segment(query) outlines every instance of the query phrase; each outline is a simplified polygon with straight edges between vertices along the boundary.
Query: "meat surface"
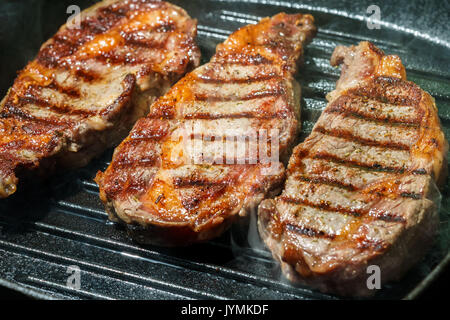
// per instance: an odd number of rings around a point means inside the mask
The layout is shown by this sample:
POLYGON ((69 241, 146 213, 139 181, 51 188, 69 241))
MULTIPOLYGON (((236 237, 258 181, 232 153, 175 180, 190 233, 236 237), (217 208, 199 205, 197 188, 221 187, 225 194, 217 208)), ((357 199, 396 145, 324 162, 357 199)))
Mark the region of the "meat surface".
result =
POLYGON ((298 126, 299 106, 299 88, 293 77, 305 43, 309 42, 316 32, 312 16, 299 14, 289 15, 282 13, 270 18, 264 18, 257 24, 244 27, 235 32, 223 43, 218 46, 210 62, 198 68, 178 82, 167 94, 154 103, 148 116, 138 121, 129 135, 115 151, 111 164, 104 173, 99 172, 96 178, 100 188, 100 195, 112 220, 126 222, 132 235, 137 241, 167 246, 185 245, 210 239, 219 235, 239 216, 244 216, 251 208, 256 208, 260 201, 281 187, 284 180, 284 167, 279 159, 287 159, 294 142, 298 126))
POLYGON ((329 102, 308 138, 294 149, 287 171, 286 184, 281 196, 261 202, 258 213, 258 228, 261 236, 276 260, 280 262, 284 274, 289 280, 341 295, 362 296, 375 293, 366 286, 369 274, 366 267, 373 265, 380 267, 382 283, 398 278, 422 257, 432 242, 438 223, 439 192, 435 186, 444 183, 447 165, 446 158, 448 146, 441 128, 434 99, 412 82, 406 81, 405 70, 398 56, 386 55, 369 42, 362 42, 357 46, 336 48, 331 59, 332 66, 342 64, 342 73, 335 90, 328 95, 329 102))
POLYGON ((0 106, 0 197, 7 197, 16 191, 18 179, 51 172, 53 168, 79 167, 84 165, 107 148, 118 144, 129 132, 136 120, 147 113, 152 102, 167 91, 173 83, 199 64, 200 53, 195 43, 196 21, 190 18, 183 9, 162 1, 105 0, 82 12, 80 24, 71 23, 63 26, 51 39, 44 43, 36 57, 19 74, 0 106))

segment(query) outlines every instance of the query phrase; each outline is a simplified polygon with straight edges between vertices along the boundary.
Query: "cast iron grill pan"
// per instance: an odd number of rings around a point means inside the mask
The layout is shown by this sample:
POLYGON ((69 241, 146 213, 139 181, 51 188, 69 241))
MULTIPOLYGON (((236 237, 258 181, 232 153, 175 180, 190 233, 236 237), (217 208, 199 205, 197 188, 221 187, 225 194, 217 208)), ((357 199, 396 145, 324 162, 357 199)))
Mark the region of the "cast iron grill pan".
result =
MULTIPOLYGON (((294 286, 284 280, 277 265, 258 239, 253 218, 248 225, 237 225, 217 240, 183 249, 171 249, 138 245, 128 238, 124 228, 109 221, 98 196, 98 189, 93 179, 97 170, 105 170, 113 150, 108 150, 102 157, 93 161, 88 167, 60 175, 43 184, 30 185, 8 199, 0 201, 0 284, 38 298, 93 299, 340 299, 335 296, 323 294, 305 287, 294 286), (81 290, 72 289, 66 285, 70 265, 81 269, 81 290)), ((307 136, 326 105, 325 95, 335 87, 340 71, 330 66, 329 59, 335 45, 351 45, 368 39, 389 54, 398 54, 406 67, 409 80, 413 81, 435 97, 444 131, 450 141, 450 36, 446 30, 450 9, 438 1, 414 4, 410 1, 380 2, 382 23, 380 29, 369 30, 365 20, 367 7, 374 1, 342 1, 338 4, 325 1, 224 1, 186 0, 172 2, 185 8, 191 16, 198 19, 198 42, 202 49, 203 63, 208 61, 218 44, 237 28, 282 11, 289 13, 308 12, 314 15, 320 32, 305 51, 305 62, 297 77, 302 87, 302 131, 298 139, 299 143, 307 136)), ((36 53, 41 43, 51 36, 67 18, 66 10, 74 1, 52 1, 26 0, 1 3, 0 14, 4 23, 0 26, 1 88, 2 97, 12 83, 16 74, 36 53)), ((448 250, 449 235, 448 214, 448 182, 443 192, 440 233, 433 248, 426 257, 399 282, 390 283, 376 293, 375 298, 387 299, 414 298, 436 277, 449 259, 448 250)), ((82 9, 96 1, 75 1, 82 9)))

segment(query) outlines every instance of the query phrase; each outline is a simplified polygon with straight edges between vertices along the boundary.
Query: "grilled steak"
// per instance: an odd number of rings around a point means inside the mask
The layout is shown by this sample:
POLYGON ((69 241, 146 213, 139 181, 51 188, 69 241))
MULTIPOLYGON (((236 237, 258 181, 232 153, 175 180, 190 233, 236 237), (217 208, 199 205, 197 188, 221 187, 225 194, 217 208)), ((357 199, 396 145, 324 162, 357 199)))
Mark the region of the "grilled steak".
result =
POLYGON ((71 23, 62 27, 50 40, 43 44, 36 58, 23 69, 1 103, 0 112, 0 197, 7 197, 16 191, 17 177, 30 176, 28 172, 45 173, 54 167, 76 167, 85 165, 91 158, 101 153, 108 147, 119 143, 128 133, 135 121, 147 113, 152 102, 167 91, 170 86, 190 69, 198 66, 200 53, 194 41, 196 34, 196 23, 180 8, 162 1, 116 1, 106 0, 82 12, 79 26, 71 23))
POLYGON ((303 45, 311 39, 315 32, 312 15, 288 15, 283 13, 261 20, 258 24, 244 27, 233 33, 224 43, 219 45, 211 61, 189 74, 181 80, 164 96, 154 103, 148 116, 138 121, 129 135, 116 150, 109 168, 103 173, 98 173, 96 180, 100 187, 100 195, 112 220, 128 223, 132 234, 138 241, 162 245, 184 245, 213 238, 221 234, 238 215, 245 215, 249 209, 256 207, 262 199, 281 186, 284 180, 284 166, 279 160, 287 157, 294 141, 298 125, 295 114, 299 112, 299 86, 294 83, 293 75, 297 62, 303 51, 303 45))
POLYGON ((288 279, 315 287, 322 291, 348 295, 368 295, 373 292, 367 288, 368 265, 380 266, 382 282, 397 279, 413 264, 419 260, 432 242, 438 221, 435 197, 438 192, 435 186, 443 182, 446 174, 446 155, 448 147, 441 128, 433 98, 413 83, 406 81, 405 70, 398 57, 387 55, 368 42, 362 42, 357 46, 336 48, 331 59, 331 65, 343 64, 341 77, 335 90, 327 96, 329 103, 307 139, 295 148, 289 163, 285 188, 281 195, 273 200, 265 200, 259 207, 258 225, 260 234, 282 267, 282 271, 288 279))

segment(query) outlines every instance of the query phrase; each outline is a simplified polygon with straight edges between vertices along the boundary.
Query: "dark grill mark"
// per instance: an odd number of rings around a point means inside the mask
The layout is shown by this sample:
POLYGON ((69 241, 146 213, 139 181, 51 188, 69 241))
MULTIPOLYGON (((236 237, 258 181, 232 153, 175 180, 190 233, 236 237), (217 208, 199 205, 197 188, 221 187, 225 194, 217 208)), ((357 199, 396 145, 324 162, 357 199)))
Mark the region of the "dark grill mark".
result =
POLYGON ((281 196, 280 199, 284 202, 296 205, 301 205, 319 209, 322 210, 341 213, 343 214, 350 215, 356 217, 360 217, 364 215, 364 212, 361 210, 349 208, 339 207, 332 207, 329 203, 328 201, 323 201, 319 204, 314 203, 309 201, 305 199, 298 199, 290 197, 285 196, 281 196))
POLYGON ((101 8, 98 10, 100 15, 104 17, 108 17, 112 15, 112 16, 116 16, 117 19, 121 19, 124 18, 129 10, 128 8, 123 7, 119 7, 107 6, 109 7, 105 7, 101 8))
POLYGON ((26 143, 26 141, 24 140, 14 140, 9 142, 0 144, 0 149, 3 150, 14 151, 18 149, 23 147, 26 143))
POLYGON ((336 236, 332 234, 328 234, 323 231, 319 231, 311 227, 300 226, 291 224, 286 224, 286 229, 288 230, 304 236, 311 237, 320 238, 324 238, 333 240, 336 236))
MULTIPOLYGON (((199 189, 195 189, 196 193, 193 197, 192 195, 182 198, 182 203, 183 207, 189 211, 196 209, 200 205, 202 204, 202 201, 207 199, 207 201, 212 203, 226 192, 227 188, 226 184, 220 184, 216 185, 212 185, 199 189)), ((227 208, 227 204, 223 204, 224 208, 227 208)), ((216 208, 211 208, 212 211, 216 208)), ((201 211, 205 212, 204 209, 201 211)), ((198 213, 193 214, 199 214, 198 213)))
POLYGON ((266 90, 258 91, 251 93, 246 96, 242 97, 234 96, 212 96, 205 94, 195 94, 195 100, 202 101, 213 101, 211 102, 220 101, 244 101, 262 98, 267 97, 273 97, 271 96, 277 97, 285 94, 284 88, 278 87, 269 89, 266 90))
POLYGON ((176 24, 172 21, 163 21, 163 23, 155 26, 151 28, 146 29, 135 32, 125 33, 127 32, 121 32, 121 35, 125 41, 126 44, 134 45, 139 47, 150 48, 163 48, 167 42, 169 38, 171 33, 176 32, 177 28, 176 24), (154 38, 154 34, 164 34, 162 41, 158 41, 154 38), (143 36, 142 32, 146 32, 146 36, 143 36))
POLYGON ((334 162, 342 165, 349 166, 353 166, 359 168, 363 168, 374 171, 379 172, 387 172, 400 173, 404 173, 406 169, 403 167, 391 167, 383 166, 377 163, 371 164, 363 163, 355 160, 343 159, 331 154, 325 153, 318 153, 311 157, 314 159, 321 159, 334 162))
POLYGON ((130 166, 137 167, 152 167, 156 165, 158 163, 159 157, 155 155, 151 155, 153 156, 142 157, 138 159, 130 159, 126 157, 123 158, 116 161, 114 161, 114 167, 124 169, 122 168, 132 167, 130 166))
POLYGON ((206 178, 188 177, 176 177, 174 178, 173 179, 173 185, 178 188, 194 187, 195 186, 209 187, 227 183, 227 181, 223 180, 214 181, 206 178))
POLYGON ((273 61, 266 58, 259 54, 253 56, 246 54, 242 54, 238 53, 230 54, 227 52, 221 53, 223 52, 218 52, 215 57, 216 62, 229 64, 246 66, 249 65, 260 65, 273 64, 273 61))
POLYGON ((228 119, 251 118, 267 120, 274 119, 284 119, 288 116, 288 112, 286 110, 282 110, 277 112, 272 113, 268 113, 263 111, 233 113, 229 114, 216 114, 204 112, 194 113, 188 113, 184 115, 184 119, 192 120, 197 119, 228 119))
MULTIPOLYGON (((146 139, 126 139, 121 143, 120 148, 122 150, 128 151, 131 148, 139 148, 141 144, 143 145, 148 143, 146 139)), ((122 155, 122 151, 121 153, 118 155, 122 155)))
POLYGON ((108 195, 112 199, 122 199, 131 195, 144 191, 148 185, 148 181, 152 181, 158 168, 141 168, 138 166, 128 167, 124 170, 115 166, 114 161, 103 174, 102 177, 101 187, 108 195), (149 176, 144 176, 142 172, 146 172, 149 176))
POLYGON ((197 208, 200 203, 202 199, 194 196, 195 197, 182 198, 181 202, 183 206, 186 210, 191 211, 197 208))
MULTIPOLYGON (((143 38, 141 39, 137 37, 132 37, 134 36, 130 35, 125 38, 125 43, 128 45, 135 47, 140 47, 146 49, 164 49, 170 37, 168 35, 164 37, 163 41, 158 41, 154 39, 150 38, 143 38)), ((139 61, 136 59, 134 59, 134 61, 139 61)))
POLYGON ((169 103, 158 103, 158 102, 152 106, 152 110, 147 114, 146 118, 148 119, 152 119, 156 120, 163 119, 170 120, 175 118, 176 110, 176 106, 169 103))
MULTIPOLYGON (((248 141, 256 142, 258 148, 260 139, 264 144, 264 142, 269 143, 269 138, 266 140, 261 140, 259 134, 252 137, 245 135, 234 135, 222 133, 215 133, 192 133, 187 136, 188 139, 195 140, 202 140, 206 142, 215 142, 219 141, 226 142, 224 141, 233 142, 237 142, 244 143, 248 141), (252 138, 253 140, 249 139, 252 138)), ((270 147, 266 152, 270 153, 270 147)), ((259 149, 255 150, 258 151, 259 149)))
POLYGON ((118 53, 113 50, 108 52, 103 52, 100 54, 93 57, 93 59, 94 59, 103 63, 109 64, 122 65, 133 65, 142 64, 146 62, 146 60, 137 56, 137 55, 133 54, 129 54, 129 52, 122 52, 118 53))
POLYGON ((72 47, 74 50, 74 46, 75 47, 82 44, 80 41, 82 39, 70 37, 70 35, 63 33, 58 33, 54 35, 52 39, 57 43, 63 46, 72 47))
POLYGON ((3 109, 0 113, 0 118, 8 118, 10 117, 18 119, 49 124, 55 126, 64 126, 69 124, 73 121, 67 119, 45 118, 39 118, 25 112, 11 103, 6 103, 3 109))
POLYGON ((87 82, 93 82, 93 81, 101 79, 101 75, 98 74, 92 71, 85 70, 81 69, 77 69, 76 71, 75 69, 75 75, 79 78, 87 82))
POLYGON ((102 110, 100 111, 100 115, 105 116, 109 115, 112 112, 116 109, 129 107, 132 96, 132 93, 135 87, 136 83, 136 79, 135 75, 131 74, 128 74, 125 78, 122 83, 123 85, 123 91, 120 96, 116 98, 116 99, 113 103, 102 110))
POLYGON ((135 127, 130 136, 130 139, 135 140, 150 140, 159 141, 163 139, 168 133, 168 129, 169 129, 167 126, 155 124, 152 124, 147 127, 142 128, 138 127, 135 127))
POLYGON ((126 33, 122 32, 121 34, 124 40, 125 40, 125 44, 136 47, 140 47, 146 49, 159 49, 161 50, 165 48, 172 34, 176 32, 177 29, 175 24, 172 22, 165 22, 164 24, 156 26, 156 27, 150 30, 144 30, 148 33, 146 37, 142 36, 142 34, 133 32, 131 33, 126 33), (162 33, 165 35, 160 39, 156 39, 155 34, 160 34, 162 33))
MULTIPOLYGON (((53 81, 48 87, 73 98, 80 98, 81 95, 80 90, 76 87, 66 87, 59 84, 55 81, 53 81)), ((44 87, 40 87, 38 88, 42 88, 44 87)))
POLYGON ((341 114, 347 116, 352 116, 361 119, 375 122, 384 124, 399 125, 410 127, 420 127, 420 119, 395 119, 390 117, 386 115, 377 117, 377 116, 360 111, 356 110, 349 110, 343 109, 339 107, 330 107, 324 112, 331 113, 336 113, 341 114))
POLYGON ((341 206, 335 207, 331 206, 328 201, 323 201, 319 204, 311 202, 305 199, 299 199, 285 196, 281 196, 279 199, 284 202, 296 205, 300 205, 315 208, 326 211, 335 212, 356 217, 370 216, 377 219, 389 222, 407 223, 403 217, 393 215, 389 212, 377 212, 375 213, 370 210, 364 209, 358 209, 342 207, 341 206))
MULTIPOLYGON (((27 141, 27 139, 23 140, 15 140, 4 144, 0 144, 0 148, 1 152, 7 152, 8 156, 16 152, 21 151, 28 151, 33 153, 33 157, 37 159, 41 156, 51 152, 57 146, 60 141, 59 137, 57 135, 53 135, 48 142, 43 145, 41 141, 27 141)), ((33 162, 32 158, 17 155, 15 158, 21 161, 26 162, 33 162)))
POLYGON ((56 68, 59 64, 60 61, 63 57, 72 55, 75 50, 75 48, 71 46, 57 42, 48 45, 40 50, 37 56, 36 61, 40 64, 46 67, 51 68, 56 68))
POLYGON ((352 133, 346 130, 334 129, 336 130, 328 130, 323 127, 318 126, 313 130, 321 133, 325 135, 331 136, 343 139, 350 141, 354 141, 363 145, 370 146, 379 147, 387 149, 404 150, 410 150, 409 146, 401 143, 395 142, 384 142, 368 139, 353 135, 352 133))
MULTIPOLYGON (((351 184, 344 183, 340 181, 335 179, 331 179, 323 177, 308 177, 301 175, 297 176, 295 176, 295 179, 301 181, 310 183, 315 184, 322 184, 340 188, 350 191, 357 191, 360 189, 355 186, 351 184)), ((417 200, 422 199, 422 195, 417 193, 405 192, 400 193, 401 197, 414 199, 417 200)))
MULTIPOLYGON (((101 15, 96 16, 91 16, 86 18, 81 21, 81 28, 77 36, 84 40, 81 42, 84 43, 93 36, 98 35, 104 33, 113 27, 120 19, 115 15, 101 15)), ((107 12, 105 9, 104 11, 106 14, 107 12)))
POLYGON ((266 81, 274 79, 281 80, 281 79, 282 78, 275 74, 270 74, 266 75, 258 75, 246 78, 237 78, 233 79, 225 78, 216 78, 212 76, 203 75, 199 75, 196 79, 197 81, 205 83, 221 84, 240 83, 245 84, 249 84, 253 82, 264 81, 266 81))
POLYGON ((337 187, 351 191, 356 191, 359 189, 358 188, 351 184, 344 183, 338 180, 334 179, 330 179, 323 177, 308 177, 300 175, 295 177, 295 179, 306 182, 309 182, 315 184, 324 184, 332 186, 337 187))
POLYGON ((70 105, 59 105, 48 101, 44 99, 31 94, 27 94, 27 95, 23 97, 19 97, 19 100, 22 105, 30 104, 47 108, 54 112, 58 114, 67 115, 78 115, 82 116, 95 115, 96 113, 95 111, 79 109, 72 108, 70 105))

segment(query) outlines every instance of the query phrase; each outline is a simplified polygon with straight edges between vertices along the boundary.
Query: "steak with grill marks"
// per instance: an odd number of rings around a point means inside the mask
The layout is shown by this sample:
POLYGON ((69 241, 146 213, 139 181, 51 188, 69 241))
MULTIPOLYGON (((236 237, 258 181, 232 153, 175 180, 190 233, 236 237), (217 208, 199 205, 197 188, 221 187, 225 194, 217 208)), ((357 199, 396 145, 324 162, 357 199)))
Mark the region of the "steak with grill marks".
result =
POLYGON ((310 41, 315 32, 312 16, 299 14, 289 15, 282 13, 270 18, 265 18, 257 24, 244 27, 233 33, 224 43, 219 45, 211 61, 189 74, 181 80, 163 97, 154 103, 148 116, 138 121, 130 134, 115 151, 111 164, 104 173, 99 172, 96 179, 100 187, 100 195, 112 220, 126 222, 132 235, 139 241, 162 245, 185 245, 219 236, 240 215, 244 215, 251 209, 256 207, 262 199, 281 187, 284 180, 284 167, 279 159, 287 159, 294 142, 298 125, 296 118, 299 112, 299 88, 293 77, 299 59, 302 55, 304 44, 310 41))
POLYGON ((328 95, 329 102, 308 138, 294 149, 288 168, 286 185, 281 195, 273 200, 264 200, 259 207, 258 227, 261 236, 281 265, 284 275, 290 280, 315 287, 322 291, 355 296, 374 293, 367 288, 368 265, 380 266, 382 283, 397 278, 422 257, 432 242, 438 223, 436 187, 444 182, 446 174, 446 155, 448 146, 441 128, 433 98, 413 83, 406 80, 405 70, 398 56, 387 55, 370 43, 362 42, 357 46, 336 48, 331 59, 331 65, 343 64, 342 73, 335 90, 328 95))
POLYGON ((23 69, 1 103, 0 120, 0 197, 7 197, 15 192, 19 177, 30 177, 29 172, 46 173, 54 167, 81 167, 108 147, 118 144, 128 133, 135 121, 148 112, 150 104, 188 71, 199 64, 200 53, 194 41, 196 34, 196 21, 191 19, 183 9, 165 2, 152 0, 140 1, 134 0, 122 1, 106 0, 82 12, 79 27, 74 23, 66 24, 49 40, 42 46, 36 58, 23 69))

